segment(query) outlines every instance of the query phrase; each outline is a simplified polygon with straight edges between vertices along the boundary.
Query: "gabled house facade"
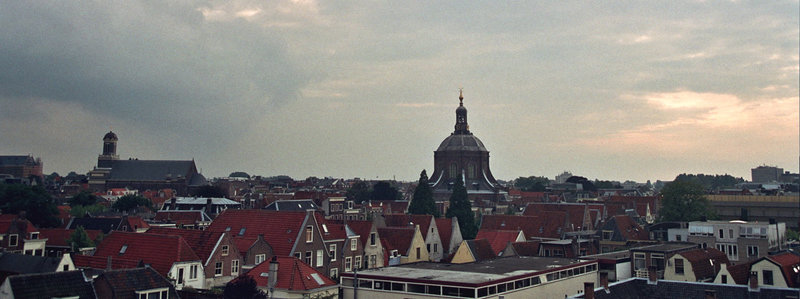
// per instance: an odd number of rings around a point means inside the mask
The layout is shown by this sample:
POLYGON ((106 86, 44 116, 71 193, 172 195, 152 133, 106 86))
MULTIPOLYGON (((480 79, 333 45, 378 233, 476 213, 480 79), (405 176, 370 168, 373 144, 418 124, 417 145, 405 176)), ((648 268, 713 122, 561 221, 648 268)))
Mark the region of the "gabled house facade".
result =
POLYGON ((40 238, 40 234, 38 229, 31 222, 25 218, 24 214, 20 216, 10 214, 0 215, 0 247, 9 252, 40 256, 45 256, 47 239, 40 238))
POLYGON ((389 265, 394 265, 412 263, 422 261, 429 261, 429 256, 419 226, 415 225, 413 228, 407 227, 394 227, 378 228, 378 232, 381 237, 381 241, 385 249, 385 253, 389 256, 384 259, 389 260, 389 265))
POLYGON ((798 272, 800 272, 800 254, 793 251, 788 251, 773 255, 770 255, 759 260, 752 264, 750 272, 757 276, 759 286, 775 287, 790 288, 798 288, 800 285, 798 272))
POLYGON ((338 293, 338 284, 314 268, 293 257, 274 256, 271 260, 260 264, 246 274, 255 280, 257 287, 266 293, 269 298, 334 298, 338 293))
POLYGON ((713 282, 723 265, 730 265, 726 254, 714 248, 698 248, 691 250, 677 253, 668 259, 664 274, 664 279, 671 280, 697 282, 713 282))
POLYGON ((428 251, 430 260, 437 262, 446 257, 445 252, 447 251, 443 245, 442 239, 437 224, 433 216, 429 215, 392 214, 387 215, 383 215, 383 217, 386 227, 413 227, 418 224, 422 234, 428 251))
POLYGON ((170 280, 178 290, 187 287, 202 289, 207 287, 205 283, 206 278, 202 260, 181 236, 166 235, 145 233, 135 233, 116 231, 106 236, 97 248, 93 256, 119 258, 133 260, 141 260, 145 265, 149 265, 160 274, 170 280))
POLYGON ((364 264, 363 268, 367 269, 384 267, 386 264, 384 258, 384 249, 380 240, 380 237, 377 226, 371 221, 361 220, 350 220, 346 225, 354 232, 360 236, 359 240, 361 240, 363 249, 363 258, 364 264))
POLYGON ((230 234, 226 233, 218 233, 207 231, 193 230, 170 228, 151 228, 146 233, 177 236, 181 236, 201 259, 205 273, 206 280, 204 284, 207 287, 212 287, 223 286, 228 282, 242 273, 242 257, 240 251, 237 247, 230 234))

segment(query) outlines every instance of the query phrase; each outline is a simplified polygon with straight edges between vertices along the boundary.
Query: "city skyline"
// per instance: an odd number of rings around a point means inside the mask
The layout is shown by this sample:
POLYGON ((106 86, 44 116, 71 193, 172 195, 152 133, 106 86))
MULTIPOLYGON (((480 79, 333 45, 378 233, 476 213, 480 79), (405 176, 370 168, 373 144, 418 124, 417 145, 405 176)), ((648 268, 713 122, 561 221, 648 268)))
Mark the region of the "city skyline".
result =
POLYGON ((553 177, 565 171, 595 180, 671 180, 680 173, 728 174, 750 180, 750 168, 770 164, 797 173, 800 154, 798 1, 759 3, 687 1, 663 3, 526 2, 517 6, 503 3, 413 2, 394 7, 391 3, 352 4, 309 1, 235 1, 167 4, 131 1, 122 3, 10 2, 0 12, 0 153, 6 155, 30 154, 43 159, 45 173, 92 170, 102 149, 102 136, 111 129, 119 135, 119 158, 195 160, 205 176, 218 178, 236 170, 258 175, 320 176, 416 180, 421 170, 433 171, 433 150, 452 132, 460 87, 469 113, 470 129, 490 151, 492 173, 502 181, 530 175, 553 177))

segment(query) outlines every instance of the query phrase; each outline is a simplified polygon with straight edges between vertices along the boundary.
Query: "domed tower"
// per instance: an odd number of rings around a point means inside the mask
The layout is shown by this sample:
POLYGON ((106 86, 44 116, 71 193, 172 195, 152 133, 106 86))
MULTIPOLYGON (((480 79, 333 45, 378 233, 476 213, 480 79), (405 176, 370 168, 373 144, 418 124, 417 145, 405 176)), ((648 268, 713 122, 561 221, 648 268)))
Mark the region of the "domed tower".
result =
POLYGON ((116 152, 118 137, 114 132, 110 131, 103 136, 103 151, 101 155, 99 155, 97 167, 102 168, 110 168, 113 160, 118 160, 119 158, 116 152))
POLYGON ((434 171, 430 178, 435 198, 439 200, 447 200, 451 194, 453 185, 458 176, 462 177, 470 199, 498 199, 501 195, 506 193, 493 176, 489 167, 489 152, 481 141, 470 132, 467 117, 467 110, 463 104, 463 93, 459 94, 459 105, 456 109, 456 117, 455 130, 451 135, 444 139, 434 154, 434 171))

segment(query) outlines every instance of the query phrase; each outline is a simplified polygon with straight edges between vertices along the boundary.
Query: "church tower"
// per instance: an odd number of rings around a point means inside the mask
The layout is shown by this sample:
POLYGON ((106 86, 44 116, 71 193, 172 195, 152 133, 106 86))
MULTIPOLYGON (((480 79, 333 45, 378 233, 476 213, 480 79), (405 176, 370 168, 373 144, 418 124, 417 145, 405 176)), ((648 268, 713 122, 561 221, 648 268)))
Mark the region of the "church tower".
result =
POLYGON ((97 168, 110 168, 113 160, 118 160, 119 158, 116 152, 118 138, 116 134, 111 131, 107 132, 103 139, 103 150, 101 156, 99 154, 97 168))
POLYGON ((434 153, 434 171, 430 177, 435 198, 440 201, 448 200, 457 177, 461 177, 465 185, 470 200, 483 199, 497 201, 507 193, 494 178, 489 167, 489 152, 481 141, 469 129, 467 118, 467 110, 463 103, 464 98, 462 91, 459 95, 459 106, 455 109, 456 119, 454 130, 440 145, 434 153))

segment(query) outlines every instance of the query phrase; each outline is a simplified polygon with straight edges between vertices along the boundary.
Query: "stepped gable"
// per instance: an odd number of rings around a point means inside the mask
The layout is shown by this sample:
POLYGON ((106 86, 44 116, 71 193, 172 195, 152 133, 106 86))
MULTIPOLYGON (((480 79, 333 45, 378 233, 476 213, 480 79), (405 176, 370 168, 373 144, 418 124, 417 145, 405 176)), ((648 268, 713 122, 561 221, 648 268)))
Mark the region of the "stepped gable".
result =
POLYGON ((190 261, 201 261, 200 257, 197 255, 183 237, 177 236, 143 233, 136 233, 115 231, 110 234, 98 245, 94 256, 103 257, 111 256, 115 258, 121 258, 135 260, 141 260, 146 264, 148 264, 159 273, 166 276, 175 262, 190 261))

